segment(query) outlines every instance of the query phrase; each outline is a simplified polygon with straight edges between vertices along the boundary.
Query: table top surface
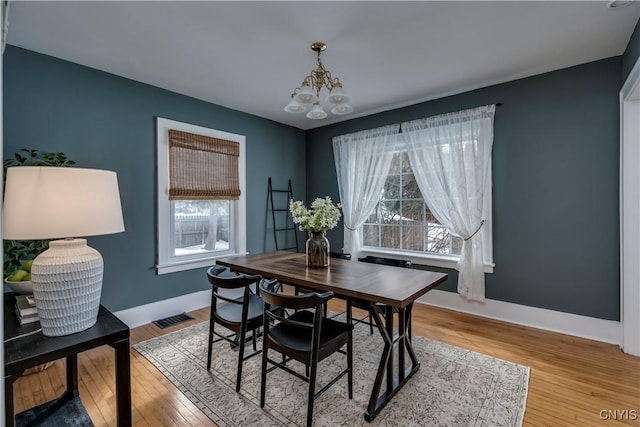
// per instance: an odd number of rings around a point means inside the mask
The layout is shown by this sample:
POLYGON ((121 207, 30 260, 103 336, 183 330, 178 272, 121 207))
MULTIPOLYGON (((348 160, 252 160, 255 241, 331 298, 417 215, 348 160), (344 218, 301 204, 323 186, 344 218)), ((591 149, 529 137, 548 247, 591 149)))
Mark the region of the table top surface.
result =
POLYGON ((112 343, 129 338, 130 334, 129 327, 104 307, 100 306, 96 324, 87 330, 65 336, 55 337, 45 337, 41 331, 15 339, 11 339, 40 329, 40 322, 34 322, 20 326, 14 309, 15 297, 14 293, 4 293, 4 353, 5 375, 17 373, 32 366, 78 353, 99 346, 112 343))
POLYGON ((320 291, 332 291, 337 295, 378 303, 382 303, 402 308, 407 306, 430 290, 447 280, 447 274, 411 268, 405 268, 331 258, 329 268, 307 268, 305 254, 285 251, 279 251, 268 253, 229 257, 216 260, 216 264, 226 266, 233 270, 249 274, 259 274, 266 278, 275 278, 286 284, 298 285, 320 291))

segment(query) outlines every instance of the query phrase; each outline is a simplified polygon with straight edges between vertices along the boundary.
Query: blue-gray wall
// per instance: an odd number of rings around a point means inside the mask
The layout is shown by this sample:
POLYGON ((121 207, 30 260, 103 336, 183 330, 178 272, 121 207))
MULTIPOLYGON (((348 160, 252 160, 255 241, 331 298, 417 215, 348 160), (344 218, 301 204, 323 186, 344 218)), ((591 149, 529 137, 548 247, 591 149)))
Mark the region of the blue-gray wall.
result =
POLYGON ((119 310, 209 288, 204 269, 161 275, 155 274, 156 250, 156 160, 155 117, 162 117, 239 134, 246 135, 247 169, 247 222, 248 250, 253 253, 273 249, 273 236, 267 228, 272 226, 267 213, 267 179, 271 176, 277 186, 286 188, 287 179, 292 178, 297 197, 305 199, 305 132, 261 118, 211 104, 144 84, 8 45, 4 54, 4 159, 23 148, 65 152, 78 166, 114 170, 118 175, 126 231, 120 234, 90 238, 88 243, 101 252, 105 263, 102 303, 111 310, 119 310))
POLYGON ((622 82, 624 82, 633 68, 635 64, 640 56, 640 18, 637 23, 633 33, 622 57, 622 82))
MULTIPOLYGON (((106 268, 102 302, 112 310, 119 310, 208 288, 203 269, 157 276, 154 267, 156 256, 155 151, 154 118, 158 116, 246 135, 248 170, 248 251, 260 252, 274 248, 267 211, 267 177, 273 176, 279 188, 291 177, 297 198, 310 200, 324 194, 339 200, 330 138, 335 135, 502 101, 496 115, 493 161, 494 245, 495 273, 487 275, 487 298, 613 320, 619 319, 618 153, 619 141, 618 92, 622 83, 623 63, 637 59, 638 31, 637 27, 624 57, 612 58, 353 120, 304 132, 290 127, 9 45, 4 55, 4 153, 5 159, 22 147, 64 152, 81 166, 115 170, 119 175, 126 233, 89 239, 91 244, 104 254, 106 268)), ((342 246, 342 231, 337 229, 328 234, 334 250, 342 246)), ((455 290, 456 272, 449 270, 452 279, 440 289, 455 290)))
MULTIPOLYGON (((536 76, 319 128, 307 132, 307 199, 328 195, 339 201, 331 141, 333 136, 394 123, 500 102, 505 103, 496 111, 493 156, 493 237, 495 273, 486 275, 486 296, 491 299, 612 320, 619 320, 619 116, 618 95, 621 85, 621 57, 616 57, 536 76)), ((333 248, 341 247, 343 230, 339 227, 328 234, 333 248)), ((439 289, 454 291, 458 273, 449 269, 450 280, 439 289)))

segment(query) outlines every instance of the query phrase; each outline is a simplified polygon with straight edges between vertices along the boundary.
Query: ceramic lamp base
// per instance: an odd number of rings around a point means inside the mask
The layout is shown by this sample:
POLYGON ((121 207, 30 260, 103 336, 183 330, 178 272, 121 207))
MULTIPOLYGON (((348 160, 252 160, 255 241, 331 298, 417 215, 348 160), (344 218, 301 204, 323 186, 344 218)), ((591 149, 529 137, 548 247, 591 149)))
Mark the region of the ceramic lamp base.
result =
POLYGON ((103 260, 100 253, 86 244, 86 239, 51 240, 48 250, 40 254, 33 262, 32 271, 33 290, 43 335, 50 337, 68 335, 88 329, 96 323, 100 302, 103 272, 103 260))

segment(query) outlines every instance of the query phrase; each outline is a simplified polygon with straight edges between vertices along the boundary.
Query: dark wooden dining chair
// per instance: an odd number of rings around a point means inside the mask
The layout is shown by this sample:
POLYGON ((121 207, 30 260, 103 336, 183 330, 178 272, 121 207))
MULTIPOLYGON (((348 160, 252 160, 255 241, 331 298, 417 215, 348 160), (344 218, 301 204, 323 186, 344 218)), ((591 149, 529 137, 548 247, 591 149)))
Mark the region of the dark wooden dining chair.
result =
POLYGON ((207 364, 207 370, 211 370, 212 354, 212 347, 214 343, 224 340, 239 348, 236 385, 236 392, 240 391, 243 361, 260 353, 256 345, 256 330, 262 326, 263 318, 264 304, 257 291, 252 291, 251 286, 255 284, 257 288, 260 283, 267 288, 276 286, 273 281, 262 281, 261 275, 249 275, 231 272, 224 266, 213 266, 207 270, 207 276, 212 287, 211 310, 209 328, 207 364), (243 296, 234 298, 223 295, 218 291, 222 289, 243 289, 243 296), (248 355, 244 355, 246 336, 248 331, 252 332, 253 352, 248 355), (216 322, 234 333, 226 335, 216 332, 215 327, 216 322), (226 302, 218 306, 218 300, 226 302), (219 338, 214 340, 214 336, 219 338))
MULTIPOLYGON (((372 315, 370 311, 370 303, 366 301, 357 299, 347 299, 347 318, 352 321, 368 324, 370 328, 370 333, 373 334, 373 329, 374 323, 372 315), (368 316, 360 319, 352 317, 352 306, 367 311, 368 316)), ((409 260, 394 259, 382 257, 369 256, 358 258, 358 262, 364 262, 384 265, 397 267, 410 268, 411 266, 411 261, 409 260)), ((378 305, 382 306, 384 305, 380 304, 378 305)))
POLYGON ((351 260, 351 254, 347 253, 339 252, 330 252, 330 257, 335 258, 347 260, 351 260))
POLYGON ((395 259, 382 257, 372 256, 366 256, 364 257, 358 258, 358 262, 365 262, 397 267, 410 268, 413 263, 409 260, 395 259))
POLYGON ((295 296, 276 293, 261 285, 260 294, 265 303, 263 323, 264 325, 260 404, 261 409, 265 404, 266 382, 267 373, 278 367, 308 383, 307 427, 312 426, 314 400, 346 374, 348 378, 348 398, 353 399, 353 374, 352 337, 353 325, 324 317, 322 307, 333 295, 332 291, 320 294, 313 292, 295 296), (347 367, 319 391, 315 392, 318 363, 346 346, 347 367), (307 375, 302 375, 286 365, 290 360, 295 360, 305 365, 307 375), (279 362, 270 358, 268 354, 269 348, 282 354, 283 361, 279 362), (270 310, 273 305, 285 309, 280 311, 270 310), (297 310, 289 316, 286 309, 297 310), (268 370, 268 363, 273 365, 268 370))

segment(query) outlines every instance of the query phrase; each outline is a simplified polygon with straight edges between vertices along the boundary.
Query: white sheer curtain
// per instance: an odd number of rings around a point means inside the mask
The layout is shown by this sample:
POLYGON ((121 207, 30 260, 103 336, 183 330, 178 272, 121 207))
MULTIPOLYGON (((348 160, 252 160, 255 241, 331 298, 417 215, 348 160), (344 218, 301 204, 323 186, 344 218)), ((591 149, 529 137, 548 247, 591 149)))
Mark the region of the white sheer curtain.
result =
POLYGON ((1 34, 1 53, 3 54, 5 50, 7 39, 8 34, 9 18, 9 1, 5 0, 2 0, 0 4, 2 29, 1 34))
POLYGON ((357 260, 361 247, 360 229, 377 204, 387 176, 398 135, 400 125, 396 124, 335 137, 332 138, 340 199, 343 208, 344 228, 344 251, 351 254, 353 260, 357 260))
POLYGON ((495 110, 495 104, 468 110, 402 123, 402 134, 407 146, 408 155, 415 177, 424 199, 434 216, 452 232, 463 239, 462 251, 458 264, 459 277, 458 282, 458 293, 470 300, 485 301, 485 284, 481 228, 484 222, 483 212, 486 183, 490 173, 490 164, 493 139, 493 121, 495 110))

